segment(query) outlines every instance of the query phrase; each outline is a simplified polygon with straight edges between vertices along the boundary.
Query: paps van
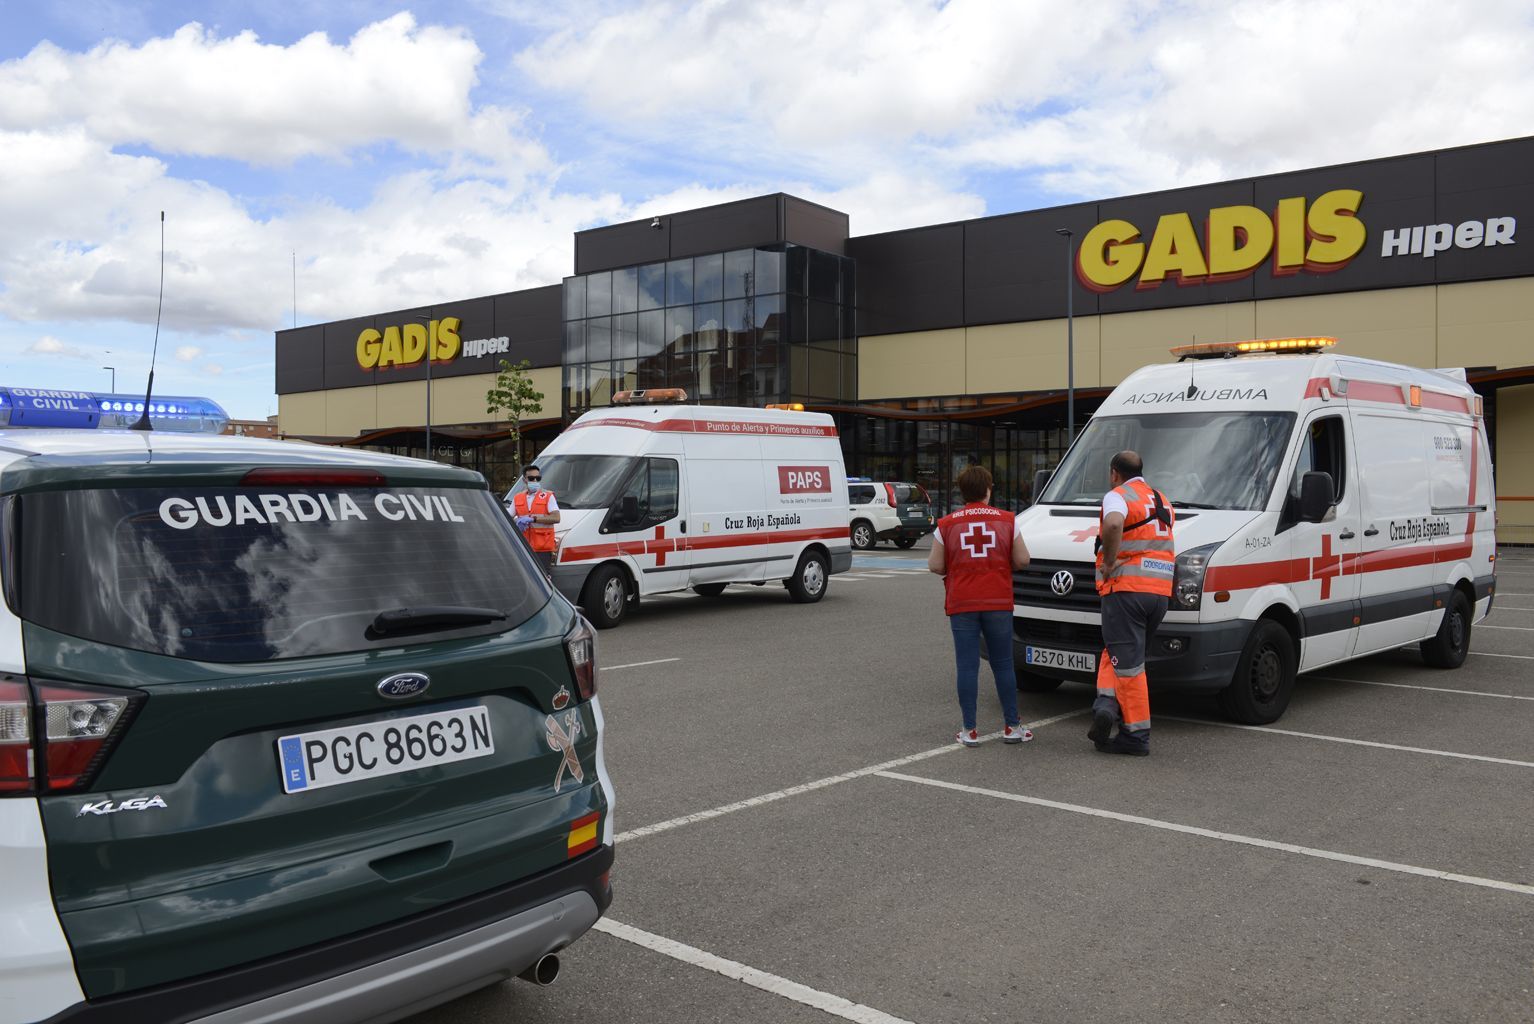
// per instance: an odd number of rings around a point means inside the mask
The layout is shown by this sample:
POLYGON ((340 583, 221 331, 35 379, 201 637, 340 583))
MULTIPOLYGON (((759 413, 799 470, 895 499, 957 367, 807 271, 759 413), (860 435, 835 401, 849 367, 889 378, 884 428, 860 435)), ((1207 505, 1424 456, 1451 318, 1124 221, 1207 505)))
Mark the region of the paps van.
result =
POLYGON ((686 398, 682 392, 652 390, 616 394, 613 407, 584 413, 535 459, 560 508, 552 577, 556 588, 583 607, 598 628, 616 627, 633 605, 646 596, 691 588, 704 596, 717 596, 730 584, 781 581, 795 602, 816 602, 824 595, 830 576, 851 568, 844 464, 836 428, 830 416, 789 409, 658 404, 686 398))
POLYGON ((1243 723, 1267 723, 1283 715, 1299 673, 1409 645, 1418 645, 1428 665, 1454 669, 1467 657, 1472 626, 1490 612, 1495 582, 1495 494, 1481 402, 1460 371, 1419 369, 1334 353, 1335 339, 1310 338, 1225 343, 1173 349, 1180 362, 1141 368, 1112 391, 1020 519, 1033 562, 1014 577, 1016 662, 1022 689, 1051 689, 1066 679, 1092 683, 1103 641, 1092 560, 1111 457, 1126 448, 1142 454, 1147 481, 1175 505, 1176 576, 1169 611, 1146 654, 1152 689, 1215 692, 1226 714, 1243 723))

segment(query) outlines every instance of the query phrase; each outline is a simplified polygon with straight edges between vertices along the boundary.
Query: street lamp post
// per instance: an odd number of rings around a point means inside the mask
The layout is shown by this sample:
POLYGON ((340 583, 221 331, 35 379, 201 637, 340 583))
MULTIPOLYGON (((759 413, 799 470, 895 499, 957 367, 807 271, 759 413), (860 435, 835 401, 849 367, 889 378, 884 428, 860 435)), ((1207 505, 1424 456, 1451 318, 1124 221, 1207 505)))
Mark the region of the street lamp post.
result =
POLYGON ((110 391, 115 394, 115 367, 111 366, 103 366, 102 368, 111 371, 111 384, 110 391))
POLYGON ((1066 268, 1065 285, 1067 305, 1067 351, 1067 416, 1068 422, 1067 447, 1074 438, 1074 356, 1073 333, 1073 289, 1072 276, 1073 272, 1072 231, 1064 227, 1056 229, 1056 233, 1066 240, 1066 268))
MULTIPOLYGON (((425 449, 427 460, 433 460, 433 453, 431 431, 432 417, 432 378, 431 373, 433 357, 434 339, 428 327, 428 337, 425 361, 426 381, 425 449)), ((430 324, 431 316, 417 314, 411 318, 430 324)))

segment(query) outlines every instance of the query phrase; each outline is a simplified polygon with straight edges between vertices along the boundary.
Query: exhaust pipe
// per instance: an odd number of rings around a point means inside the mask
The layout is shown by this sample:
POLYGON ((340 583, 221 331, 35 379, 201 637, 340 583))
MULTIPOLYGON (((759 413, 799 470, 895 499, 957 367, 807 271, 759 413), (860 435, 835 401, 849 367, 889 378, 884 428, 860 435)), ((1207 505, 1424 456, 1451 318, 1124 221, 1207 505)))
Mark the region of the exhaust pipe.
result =
POLYGON ((558 956, 552 952, 544 955, 520 974, 520 978, 530 983, 541 987, 553 984, 560 974, 560 961, 558 956))

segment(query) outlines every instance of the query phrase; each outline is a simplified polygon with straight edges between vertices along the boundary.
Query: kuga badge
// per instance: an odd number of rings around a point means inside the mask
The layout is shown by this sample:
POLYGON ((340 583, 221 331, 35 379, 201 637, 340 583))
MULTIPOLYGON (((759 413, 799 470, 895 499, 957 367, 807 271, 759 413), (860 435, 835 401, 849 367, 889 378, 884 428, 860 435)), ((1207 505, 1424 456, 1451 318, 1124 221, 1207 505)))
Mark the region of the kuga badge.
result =
POLYGON ((110 800, 84 803, 78 810, 76 816, 79 817, 87 814, 98 815, 107 815, 127 811, 140 811, 155 808, 166 809, 167 805, 161 796, 157 794, 149 798, 142 797, 132 798, 116 802, 110 800))
POLYGON ((418 696, 425 693, 430 685, 430 678, 422 673, 409 672, 392 675, 379 681, 377 691, 380 696, 389 699, 403 699, 418 696))

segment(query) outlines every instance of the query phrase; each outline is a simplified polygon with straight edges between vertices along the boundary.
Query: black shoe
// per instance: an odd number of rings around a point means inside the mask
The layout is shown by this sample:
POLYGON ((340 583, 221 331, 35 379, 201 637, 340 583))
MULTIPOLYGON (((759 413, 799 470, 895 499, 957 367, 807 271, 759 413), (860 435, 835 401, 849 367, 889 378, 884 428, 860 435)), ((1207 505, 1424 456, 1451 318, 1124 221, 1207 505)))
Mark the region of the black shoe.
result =
POLYGON ((1087 733, 1087 738, 1099 746, 1099 749, 1109 741, 1115 722, 1114 716, 1109 710, 1098 709, 1093 712, 1092 723, 1087 733))
POLYGON ((1127 739, 1121 733, 1108 742, 1094 742, 1095 747, 1098 752, 1136 756, 1148 756, 1150 752, 1148 743, 1137 743, 1127 739))

